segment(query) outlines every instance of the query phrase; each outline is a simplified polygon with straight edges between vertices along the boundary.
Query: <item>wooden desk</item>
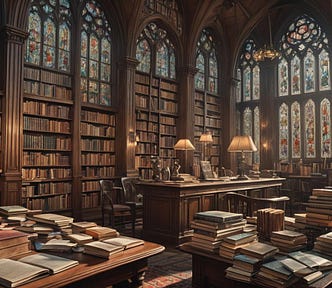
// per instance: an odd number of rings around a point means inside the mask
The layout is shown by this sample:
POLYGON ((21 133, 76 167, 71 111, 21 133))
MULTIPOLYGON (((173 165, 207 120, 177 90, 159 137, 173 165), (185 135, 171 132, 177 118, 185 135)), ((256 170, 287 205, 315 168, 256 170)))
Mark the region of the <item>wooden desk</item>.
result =
POLYGON ((222 210, 222 198, 224 193, 231 192, 249 192, 253 190, 261 190, 264 195, 270 190, 279 190, 285 178, 260 178, 262 179, 235 181, 204 181, 197 183, 170 183, 146 181, 139 182, 137 188, 139 192, 143 194, 144 217, 143 222, 143 236, 145 240, 161 243, 165 243, 174 245, 178 245, 191 239, 192 231, 190 228, 190 223, 193 219, 195 213, 200 211, 215 210, 222 210))
POLYGON ((144 274, 147 269, 147 258, 160 253, 166 248, 158 244, 147 242, 145 244, 137 247, 132 248, 111 256, 109 260, 80 253, 63 253, 58 255, 60 256, 78 260, 81 264, 63 272, 45 277, 22 286, 19 288, 47 288, 66 287, 70 288, 95 287, 101 288, 110 286, 131 278, 132 282, 131 287, 142 287, 144 278, 144 274))

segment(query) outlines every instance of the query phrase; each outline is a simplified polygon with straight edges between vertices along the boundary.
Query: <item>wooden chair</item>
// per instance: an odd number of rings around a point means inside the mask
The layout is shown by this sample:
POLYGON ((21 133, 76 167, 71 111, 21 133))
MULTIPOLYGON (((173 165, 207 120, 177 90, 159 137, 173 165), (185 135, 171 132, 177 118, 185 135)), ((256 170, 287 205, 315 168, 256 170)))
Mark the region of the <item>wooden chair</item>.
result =
POLYGON ((222 199, 223 203, 223 210, 235 213, 242 213, 244 217, 248 216, 250 217, 254 216, 255 212, 259 209, 268 208, 279 208, 285 210, 286 208, 286 204, 290 199, 286 196, 267 198, 256 198, 252 197, 242 194, 234 192, 229 192, 224 195, 222 199))
POLYGON ((108 213, 110 226, 113 228, 116 228, 116 224, 125 224, 130 222, 132 227, 132 235, 134 235, 135 229, 135 221, 133 208, 125 203, 123 190, 122 187, 116 187, 113 181, 109 180, 100 180, 101 203, 102 221, 102 225, 105 226, 105 219, 106 213, 108 213), (120 219, 116 222, 116 218, 120 219))
POLYGON ((125 204, 130 206, 132 210, 135 221, 135 223, 137 219, 143 219, 143 195, 139 193, 137 193, 136 186, 137 181, 138 183, 138 178, 134 177, 122 177, 121 180, 122 187, 124 192, 124 196, 125 204))

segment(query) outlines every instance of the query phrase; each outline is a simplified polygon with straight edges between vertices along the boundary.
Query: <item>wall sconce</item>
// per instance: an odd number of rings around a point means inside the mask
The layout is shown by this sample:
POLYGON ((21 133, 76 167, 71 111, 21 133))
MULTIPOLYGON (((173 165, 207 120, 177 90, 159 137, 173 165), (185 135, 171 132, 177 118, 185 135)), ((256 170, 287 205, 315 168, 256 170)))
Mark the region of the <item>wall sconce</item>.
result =
POLYGON ((136 145, 139 140, 139 136, 133 131, 129 131, 128 136, 128 140, 130 144, 132 144, 136 145))

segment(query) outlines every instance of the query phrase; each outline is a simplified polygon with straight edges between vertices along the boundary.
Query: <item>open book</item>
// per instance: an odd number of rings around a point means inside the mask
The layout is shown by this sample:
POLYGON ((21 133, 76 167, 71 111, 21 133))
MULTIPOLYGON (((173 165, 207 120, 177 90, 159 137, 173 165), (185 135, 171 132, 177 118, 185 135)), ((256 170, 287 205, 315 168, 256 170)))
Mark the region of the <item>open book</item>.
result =
POLYGON ((55 274, 63 271, 78 265, 79 263, 78 261, 58 256, 45 253, 37 253, 35 254, 29 255, 19 259, 19 261, 37 266, 48 269, 50 273, 51 274, 55 274))
POLYGON ((113 238, 102 240, 102 242, 115 245, 124 247, 124 249, 127 249, 135 247, 144 244, 144 241, 141 239, 126 236, 122 236, 123 235, 113 238))
POLYGON ((18 261, 13 260, 4 258, 0 259, 0 285, 7 287, 16 287, 18 286, 40 278, 49 275, 49 270, 47 269, 32 265, 18 261))

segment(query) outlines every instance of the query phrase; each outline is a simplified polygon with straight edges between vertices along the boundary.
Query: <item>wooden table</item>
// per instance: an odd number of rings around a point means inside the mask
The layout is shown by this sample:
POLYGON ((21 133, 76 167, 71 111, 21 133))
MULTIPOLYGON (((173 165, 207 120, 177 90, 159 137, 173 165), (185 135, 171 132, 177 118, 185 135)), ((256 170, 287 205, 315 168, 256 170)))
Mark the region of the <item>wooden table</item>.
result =
POLYGON ((222 198, 224 193, 231 192, 245 192, 249 193, 254 190, 260 190, 263 196, 271 190, 279 190, 285 178, 259 178, 261 179, 236 181, 203 181, 196 183, 164 182, 142 181, 138 183, 137 188, 139 192, 143 194, 144 217, 143 222, 143 236, 146 240, 165 244, 178 245, 191 239, 192 233, 190 227, 190 223, 193 219, 195 213, 200 211, 215 210, 222 210, 222 198))
POLYGON ((144 244, 118 253, 111 256, 110 260, 79 253, 62 253, 57 255, 77 260, 78 260, 80 264, 63 272, 45 277, 22 286, 19 288, 47 288, 66 287, 70 288, 95 287, 101 288, 116 284, 131 278, 132 283, 130 287, 142 287, 144 278, 145 271, 147 270, 147 261, 149 257, 161 253, 165 248, 158 244, 146 242, 144 244))

